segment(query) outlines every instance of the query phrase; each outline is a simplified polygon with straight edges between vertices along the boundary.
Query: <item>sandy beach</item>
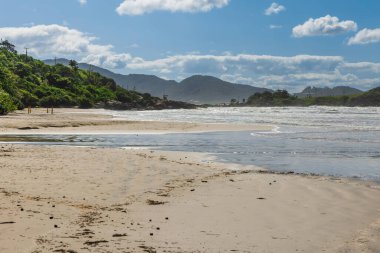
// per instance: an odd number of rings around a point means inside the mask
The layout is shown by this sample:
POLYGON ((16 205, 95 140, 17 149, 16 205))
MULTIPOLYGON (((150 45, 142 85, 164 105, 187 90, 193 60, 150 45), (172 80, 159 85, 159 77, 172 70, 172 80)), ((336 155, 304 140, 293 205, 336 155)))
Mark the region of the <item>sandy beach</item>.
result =
POLYGON ((116 134, 129 133, 173 133, 196 132, 231 131, 261 130, 266 131, 273 127, 266 125, 234 124, 233 126, 230 124, 202 124, 182 122, 137 121, 131 121, 127 119, 120 119, 104 113, 104 110, 88 109, 70 109, 60 108, 54 109, 54 114, 47 114, 45 108, 34 108, 32 114, 27 114, 27 110, 17 111, 6 116, 1 116, 0 134, 41 134, 58 133, 62 134, 79 133, 87 133, 91 134, 104 133, 112 133, 116 134))
MULTIPOLYGON (((374 252, 380 252, 380 185, 371 182, 319 176, 271 173, 258 167, 218 163, 206 154, 157 151, 138 149, 75 147, 0 144, 0 252, 204 252, 374 252)), ((247 130, 266 130, 271 126, 207 124, 121 121, 105 115, 98 115, 92 111, 57 109, 55 115, 46 115, 46 111, 41 110, 29 115, 21 111, 0 118, 0 132, 4 134, 17 133, 81 133, 114 132, 119 133, 140 131, 161 133, 173 132, 247 130)))

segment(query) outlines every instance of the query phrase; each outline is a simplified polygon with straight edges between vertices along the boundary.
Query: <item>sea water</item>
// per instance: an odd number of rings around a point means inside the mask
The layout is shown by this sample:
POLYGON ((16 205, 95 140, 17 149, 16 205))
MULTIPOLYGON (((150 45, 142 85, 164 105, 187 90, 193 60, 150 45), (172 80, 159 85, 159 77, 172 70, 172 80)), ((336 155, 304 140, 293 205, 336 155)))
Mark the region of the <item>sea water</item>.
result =
POLYGON ((97 110, 96 113, 110 114, 121 120, 168 121, 203 123, 256 124, 264 124, 273 126, 271 131, 249 131, 175 134, 136 134, 114 135, 68 135, 63 136, 53 135, 44 137, 56 144, 72 145, 126 147, 139 147, 162 150, 193 152, 203 152, 211 154, 218 160, 223 162, 248 165, 255 165, 276 171, 288 171, 350 177, 356 177, 380 181, 380 108, 338 107, 268 107, 264 108, 213 108, 190 110, 136 111, 117 111, 97 110))

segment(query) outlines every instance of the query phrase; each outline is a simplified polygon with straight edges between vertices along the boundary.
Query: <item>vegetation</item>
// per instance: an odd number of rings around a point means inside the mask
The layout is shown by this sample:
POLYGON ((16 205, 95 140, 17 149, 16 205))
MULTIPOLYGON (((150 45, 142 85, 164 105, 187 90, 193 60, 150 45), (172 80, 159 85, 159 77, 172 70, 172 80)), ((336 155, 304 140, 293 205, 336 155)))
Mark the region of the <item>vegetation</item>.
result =
POLYGON ((248 105, 255 106, 288 106, 295 105, 299 102, 297 98, 295 96, 291 96, 286 90, 279 90, 272 93, 273 92, 266 91, 262 93, 256 93, 248 98, 247 103, 248 105))
POLYGON ((350 103, 351 106, 380 106, 380 87, 378 87, 373 89, 372 89, 369 91, 357 96, 352 96, 350 103))
POLYGON ((15 106, 11 97, 8 93, 1 91, 0 92, 0 115, 7 114, 7 113, 16 109, 16 106, 15 106))
POLYGON ((189 106, 185 104, 164 101, 149 94, 141 94, 137 92, 127 90, 117 85, 114 80, 93 72, 79 69, 77 61, 71 60, 68 66, 58 64, 51 66, 45 64, 41 61, 17 53, 14 45, 7 41, 0 42, 0 115, 5 114, 16 109, 22 109, 27 106, 56 107, 71 107, 78 106, 82 108, 90 108, 94 106, 110 108, 124 109, 139 108, 165 108, 166 103, 170 106, 189 106))
POLYGON ((291 95, 285 90, 278 90, 272 93, 272 92, 257 93, 249 97, 247 101, 246 105, 253 106, 311 106, 315 105, 326 106, 380 106, 380 87, 378 87, 363 93, 354 95, 344 96, 313 97, 305 98, 300 98, 296 96, 291 95))

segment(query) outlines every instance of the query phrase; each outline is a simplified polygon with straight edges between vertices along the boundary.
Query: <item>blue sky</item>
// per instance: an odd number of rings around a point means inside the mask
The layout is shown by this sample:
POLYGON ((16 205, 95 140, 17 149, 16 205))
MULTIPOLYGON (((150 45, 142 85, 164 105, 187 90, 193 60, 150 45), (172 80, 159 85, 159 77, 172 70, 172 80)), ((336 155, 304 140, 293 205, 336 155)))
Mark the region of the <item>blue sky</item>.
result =
POLYGON ((308 85, 323 86, 348 85, 364 89, 375 87, 380 85, 380 1, 372 0, 234 0, 68 0, 61 1, 41 0, 14 0, 2 3, 0 19, 0 37, 16 44, 21 51, 24 46, 29 47, 32 55, 41 59, 63 57, 93 64, 121 73, 139 73, 154 74, 164 78, 180 80, 194 74, 205 74, 217 76, 225 80, 272 88, 285 88, 295 92, 308 85))

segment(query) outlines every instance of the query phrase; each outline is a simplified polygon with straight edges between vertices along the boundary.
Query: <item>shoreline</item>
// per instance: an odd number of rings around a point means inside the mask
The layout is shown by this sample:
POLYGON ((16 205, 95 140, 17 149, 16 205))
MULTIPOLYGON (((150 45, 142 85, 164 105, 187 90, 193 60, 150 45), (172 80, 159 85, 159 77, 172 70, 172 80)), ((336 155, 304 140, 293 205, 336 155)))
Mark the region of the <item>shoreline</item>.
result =
POLYGON ((130 121, 127 119, 122 119, 105 114, 103 110, 101 114, 97 114, 95 109, 88 111, 85 109, 69 109, 61 108, 55 109, 55 114, 46 114, 45 109, 34 109, 32 114, 27 114, 26 110, 15 112, 5 116, 0 117, 0 135, 14 135, 18 134, 22 135, 33 134, 97 134, 122 134, 145 133, 149 134, 182 133, 193 133, 231 131, 270 131, 273 127, 269 125, 251 124, 247 124, 201 123, 177 122, 151 121, 130 121))
MULTIPOLYGON (((115 146, 111 146, 71 145, 64 145, 55 144, 55 140, 51 141, 50 139, 38 139, 31 141, 30 140, 23 142, 22 139, 18 139, 15 141, 7 141, 6 139, 2 139, 2 136, 7 136, 7 134, 0 134, 0 145, 19 145, 26 146, 30 145, 37 146, 46 146, 59 148, 60 147, 85 148, 94 149, 104 149, 126 150, 136 151, 140 150, 145 151, 149 151, 165 153, 178 153, 182 154, 189 153, 193 155, 195 154, 199 157, 206 157, 211 162, 220 164, 223 167, 231 168, 232 172, 234 170, 233 167, 242 167, 247 168, 241 170, 252 171, 259 174, 284 175, 291 175, 305 177, 316 177, 327 178, 333 180, 347 180, 355 182, 366 182, 371 184, 380 185, 380 181, 375 180, 370 178, 366 178, 357 176, 348 176, 328 174, 321 174, 313 172, 299 172, 291 170, 284 170, 278 171, 268 168, 260 167, 260 165, 250 164, 242 164, 231 162, 224 161, 224 162, 219 161, 217 157, 213 153, 199 152, 195 152, 175 151, 155 149, 147 147, 133 146, 123 147, 115 146), (40 142, 47 142, 41 145, 40 142), (52 142, 53 144, 48 143, 52 142)), ((58 135, 72 135, 69 133, 64 133, 58 135)), ((13 135, 18 136, 24 136, 19 134, 15 134, 13 135)), ((142 135, 151 133, 138 133, 142 135)), ((91 135, 96 135, 98 134, 88 133, 91 135)), ((45 135, 43 134, 32 134, 35 135, 45 135)), ((107 133, 104 135, 113 135, 108 133, 107 133)), ((74 135, 83 135, 81 133, 74 135)), ((152 133, 155 134, 161 134, 159 133, 152 133)), ((101 135, 105 133, 99 133, 101 135)), ((8 136, 12 136, 12 133, 8 136)))
MULTIPOLYGON (((219 123, 201 123, 179 122, 155 121, 130 121, 116 116, 112 116, 112 111, 101 109, 89 109, 59 108, 55 109, 55 115, 46 114, 45 108, 33 108, 33 114, 27 114, 27 110, 17 111, 6 116, 0 117, 0 144, 12 143, 17 144, 28 144, 23 141, 34 143, 32 144, 37 146, 39 141, 51 143, 52 139, 45 139, 44 135, 50 136, 89 135, 150 135, 193 133, 239 132, 245 131, 262 132, 276 132, 277 126, 273 126, 261 124, 241 124, 219 123), (11 140, 15 142, 7 142, 11 140)), ((322 176, 347 178, 354 180, 361 180, 379 182, 372 178, 365 178, 361 177, 312 173, 313 172, 304 174, 313 174, 322 176)), ((268 171, 278 172, 269 168, 264 168, 268 171)), ((293 168, 288 168, 287 172, 291 172, 293 168)), ((298 172, 294 174, 303 174, 298 172)), ((63 141, 62 145, 66 145, 63 141)))
MULTIPOLYGON (((97 147, 1 143, 0 149, 0 252, 28 252, 32 253, 59 252, 261 252, 359 252, 376 253, 380 246, 380 183, 355 179, 310 174, 270 171, 259 167, 217 162, 212 154, 153 150, 149 149, 97 147)), ((0 137, 15 131, 17 135, 40 135, 48 129, 54 135, 68 134, 72 131, 93 134, 97 131, 118 134, 136 130, 139 135, 151 131, 157 134, 175 131, 186 133, 197 130, 208 132, 222 130, 241 131, 234 125, 152 122, 121 122, 107 115, 85 114, 75 110, 57 109, 57 114, 47 117, 44 113, 27 115, 24 110, 0 119, 0 137), (21 127, 38 127, 38 129, 14 130, 21 127)), ((239 127, 266 131, 269 126, 244 125, 239 127)))

